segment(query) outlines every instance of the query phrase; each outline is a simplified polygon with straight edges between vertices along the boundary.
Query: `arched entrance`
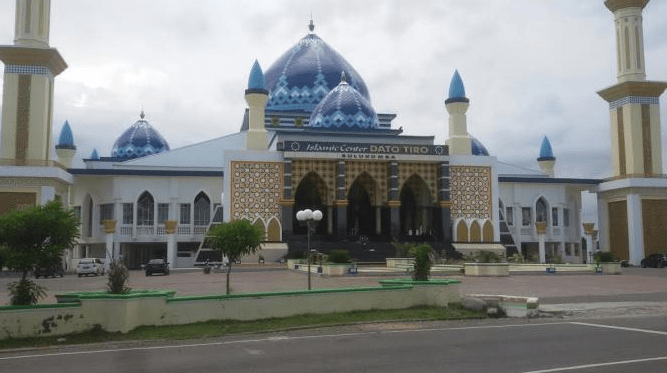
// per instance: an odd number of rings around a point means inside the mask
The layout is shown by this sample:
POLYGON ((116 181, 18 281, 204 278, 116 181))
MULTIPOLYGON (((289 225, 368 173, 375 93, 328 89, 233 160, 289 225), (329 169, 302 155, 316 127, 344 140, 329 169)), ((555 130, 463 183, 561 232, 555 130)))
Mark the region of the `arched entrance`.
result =
POLYGON ((373 202, 375 195, 376 184, 374 179, 367 173, 362 173, 354 181, 348 193, 347 220, 348 233, 352 236, 365 235, 371 235, 375 234, 376 218, 376 213, 373 206, 373 202))
POLYGON ((316 234, 326 234, 327 230, 329 216, 326 204, 328 194, 326 185, 320 176, 314 172, 310 172, 300 182, 295 194, 295 201, 293 209, 293 230, 294 234, 307 234, 307 228, 300 223, 296 218, 296 213, 302 209, 320 210, 323 214, 322 219, 316 227, 316 234))
POLYGON ((429 236, 433 235, 433 212, 434 206, 431 194, 426 184, 420 176, 416 175, 412 175, 404 184, 400 194, 401 204, 400 211, 401 235, 408 236, 429 236))

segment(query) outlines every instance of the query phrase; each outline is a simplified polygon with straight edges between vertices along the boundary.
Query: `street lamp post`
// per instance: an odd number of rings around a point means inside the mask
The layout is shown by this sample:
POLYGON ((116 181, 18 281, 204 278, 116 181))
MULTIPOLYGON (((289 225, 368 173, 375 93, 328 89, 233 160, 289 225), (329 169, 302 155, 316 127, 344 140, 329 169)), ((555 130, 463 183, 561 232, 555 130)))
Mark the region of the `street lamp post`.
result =
POLYGON ((310 240, 311 232, 316 224, 321 220, 323 215, 321 211, 317 210, 313 211, 309 209, 305 209, 297 212, 296 216, 297 220, 306 224, 307 228, 307 237, 308 261, 308 290, 311 290, 311 257, 310 240))

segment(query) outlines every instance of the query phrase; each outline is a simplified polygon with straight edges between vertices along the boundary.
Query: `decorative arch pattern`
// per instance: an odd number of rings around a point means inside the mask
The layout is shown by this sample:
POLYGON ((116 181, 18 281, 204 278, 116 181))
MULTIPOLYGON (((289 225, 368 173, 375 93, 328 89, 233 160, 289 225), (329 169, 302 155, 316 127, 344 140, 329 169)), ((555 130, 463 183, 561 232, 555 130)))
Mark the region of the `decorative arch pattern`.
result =
POLYGON ((327 193, 323 195, 328 196, 329 200, 324 202, 331 205, 335 196, 335 181, 337 173, 337 161, 333 160, 309 160, 295 159, 292 163, 292 189, 295 193, 296 189, 306 176, 311 172, 317 174, 323 181, 327 189, 327 193))
POLYGON ((482 231, 480 225, 478 221, 473 221, 470 226, 470 242, 475 243, 481 243, 482 241, 482 231))
POLYGON ((404 183, 408 181, 414 175, 418 175, 425 183, 429 190, 431 197, 433 203, 437 202, 435 199, 437 188, 436 184, 437 182, 438 163, 408 162, 400 162, 398 169, 398 175, 399 191, 404 187, 404 183))
POLYGON ((366 174, 374 180, 375 184, 375 194, 372 198, 372 202, 376 204, 381 204, 387 198, 388 194, 389 166, 389 162, 370 162, 346 161, 346 191, 349 193, 351 187, 355 180, 362 175, 366 174))
POLYGON ((269 222, 268 226, 268 230, 267 241, 272 242, 278 242, 282 240, 282 228, 280 223, 277 218, 273 217, 269 222))
POLYGON ((456 241, 461 242, 468 242, 469 238, 469 235, 468 228, 465 221, 464 220, 460 220, 458 224, 456 226, 456 241))
POLYGON ((484 223, 483 228, 483 242, 489 243, 494 242, 494 230, 493 223, 488 220, 484 223))

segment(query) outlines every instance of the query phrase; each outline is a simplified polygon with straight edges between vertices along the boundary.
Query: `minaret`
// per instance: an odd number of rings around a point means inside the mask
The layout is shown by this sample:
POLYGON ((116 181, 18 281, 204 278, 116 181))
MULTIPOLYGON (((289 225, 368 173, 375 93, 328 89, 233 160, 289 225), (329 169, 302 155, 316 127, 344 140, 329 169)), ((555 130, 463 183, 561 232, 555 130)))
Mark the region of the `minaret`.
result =
POLYGON ((606 0, 605 5, 614 14, 615 20, 617 67, 617 84, 597 93, 609 103, 611 124, 611 151, 613 176, 622 178, 637 176, 641 177, 662 174, 662 155, 659 101, 659 97, 667 87, 667 83, 646 81, 643 38, 642 11, 650 0, 606 0))
POLYGON ((545 135, 541 144, 539 157, 537 159, 538 164, 541 170, 550 177, 554 177, 554 167, 556 159, 553 154, 553 152, 548 138, 545 135))
POLYGON ((249 107, 249 127, 246 139, 246 149, 266 150, 268 145, 268 137, 265 125, 265 110, 268 99, 268 91, 265 84, 265 78, 261 68, 257 60, 253 63, 248 82, 248 87, 245 91, 245 99, 249 107))
POLYGON ((68 121, 65 122, 61 131, 58 142, 55 147, 57 156, 58 158, 58 162, 67 168, 71 168, 72 160, 76 153, 76 147, 74 144, 73 135, 68 121))
POLYGON ((4 73, 2 125, 1 138, 2 150, 0 158, 13 165, 44 165, 48 163, 50 155, 54 78, 68 67, 57 50, 49 47, 50 0, 16 0, 15 45, 7 46, 0 46, 0 59, 5 64, 4 73))
POLYGON ((446 109, 449 114, 449 139, 446 140, 446 143, 449 147, 449 155, 472 155, 471 138, 467 130, 467 124, 466 113, 469 106, 469 100, 465 94, 465 89, 461 77, 456 69, 451 80, 449 90, 449 98, 445 100, 446 109))

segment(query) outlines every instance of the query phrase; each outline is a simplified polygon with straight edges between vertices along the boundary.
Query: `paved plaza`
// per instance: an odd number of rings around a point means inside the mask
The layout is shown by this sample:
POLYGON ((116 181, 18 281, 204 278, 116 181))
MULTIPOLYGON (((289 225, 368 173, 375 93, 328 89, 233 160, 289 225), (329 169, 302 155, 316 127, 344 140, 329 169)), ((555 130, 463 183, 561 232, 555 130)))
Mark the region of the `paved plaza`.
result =
MULTIPOLYGON (((558 304, 582 304, 617 302, 663 302, 667 306, 667 269, 637 268, 624 268, 621 275, 596 275, 591 273, 561 274, 518 274, 500 278, 482 277, 466 277, 458 275, 438 276, 436 273, 435 278, 455 278, 461 280, 461 289, 466 294, 493 294, 538 297, 541 305, 558 304)), ((130 286, 134 289, 167 289, 176 290, 178 295, 195 295, 222 294, 225 290, 225 272, 214 271, 208 275, 204 275, 200 269, 173 270, 169 276, 158 275, 148 277, 141 271, 130 271, 130 286)), ((233 268, 231 276, 231 288, 234 293, 286 291, 307 288, 307 274, 278 267, 265 266, 263 267, 245 267, 233 268)), ((47 288, 47 297, 39 303, 55 303, 55 294, 73 291, 96 291, 105 289, 107 276, 79 278, 71 273, 62 278, 35 279, 36 283, 47 288)), ((387 278, 396 278, 403 275, 392 273, 383 274, 379 269, 372 275, 360 274, 356 276, 334 277, 321 277, 314 274, 311 279, 313 289, 379 286, 378 281, 387 278)), ((0 304, 4 305, 10 303, 6 284, 17 279, 4 273, 0 278, 0 304)))

